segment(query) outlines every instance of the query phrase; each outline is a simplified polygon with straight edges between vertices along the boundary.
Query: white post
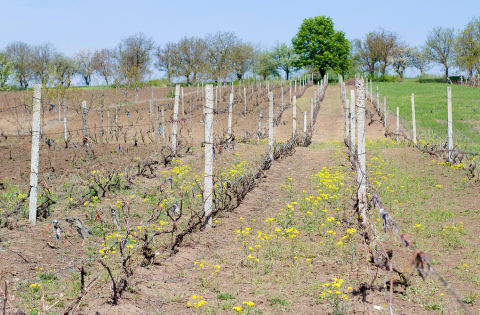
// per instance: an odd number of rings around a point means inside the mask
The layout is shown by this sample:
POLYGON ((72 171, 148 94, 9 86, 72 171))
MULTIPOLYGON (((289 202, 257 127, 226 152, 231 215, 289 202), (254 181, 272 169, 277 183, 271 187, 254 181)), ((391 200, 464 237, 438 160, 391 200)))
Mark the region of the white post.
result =
POLYGON ((64 128, 64 135, 65 143, 67 143, 68 139, 68 133, 67 122, 67 118, 66 105, 64 101, 63 105, 64 117, 63 116, 64 128))
POLYGON ((155 106, 155 131, 154 129, 155 139, 158 144, 159 138, 159 106, 157 103, 155 106))
POLYGON ((386 96, 384 96, 384 100, 383 104, 384 110, 384 127, 386 130, 387 126, 387 111, 386 100, 386 96))
POLYGON ((284 107, 284 96, 283 85, 281 85, 281 111, 283 111, 284 107))
POLYGON ((244 115, 248 114, 247 113, 247 96, 246 87, 244 87, 243 90, 244 94, 243 92, 244 96, 244 115))
POLYGON ((452 111, 452 102, 451 91, 451 87, 447 87, 447 113, 448 133, 448 153, 449 163, 453 163, 452 153, 453 147, 453 140, 452 111))
POLYGON ((350 118, 350 100, 348 99, 346 99, 345 106, 345 140, 348 141, 350 140, 350 123, 351 125, 350 118))
POLYGON ((232 135, 232 119, 233 109, 234 95, 232 91, 230 94, 229 106, 228 109, 228 138, 231 139, 232 135))
POLYGON ((184 90, 182 86, 181 89, 181 104, 182 112, 181 110, 182 116, 185 115, 184 104, 184 90))
POLYGON ((377 111, 380 115, 380 110, 379 95, 379 89, 377 85, 376 87, 376 105, 377 111))
POLYGON ((303 125, 304 123, 303 128, 304 126, 303 131, 305 134, 307 131, 307 111, 304 111, 304 120, 303 125))
POLYGON ((290 80, 289 81, 289 103, 291 106, 292 102, 292 84, 290 80))
POLYGON ((366 191, 366 167, 365 144, 365 93, 364 82, 363 78, 357 78, 355 83, 357 98, 356 102, 358 111, 358 127, 357 131, 358 135, 357 156, 358 161, 357 172, 357 179, 358 193, 357 193, 359 209, 361 216, 362 222, 365 226, 366 224, 367 196, 366 191))
MULTIPOLYGON (((310 110, 310 127, 313 132, 313 127, 314 111, 314 99, 311 99, 310 110)), ((312 76, 313 78, 313 73, 312 76)))
POLYGON ((274 145, 273 123, 274 115, 274 107, 273 92, 270 91, 268 94, 269 102, 269 157, 272 163, 274 159, 273 155, 274 145))
POLYGON ((416 128, 415 111, 415 106, 414 97, 414 93, 411 94, 411 99, 412 117, 412 140, 414 143, 415 145, 417 142, 416 128))
POLYGON ((154 101, 150 100, 149 105, 149 109, 150 125, 150 130, 152 133, 154 129, 153 120, 153 102, 154 101))
POLYGON ((205 108, 205 162, 204 185, 204 212, 206 220, 205 224, 208 228, 212 226, 212 220, 211 216, 213 203, 213 85, 206 85, 205 90, 206 97, 205 108))
POLYGON ((295 137, 296 137, 296 124, 297 120, 296 115, 296 95, 294 95, 293 98, 293 103, 292 112, 293 110, 292 119, 292 136, 295 137))
POLYGON ((108 138, 110 135, 110 113, 111 112, 107 111, 107 140, 108 142, 108 138))
POLYGON ((87 109, 87 105, 86 101, 82 101, 82 111, 83 125, 84 141, 87 155, 89 156, 89 147, 88 130, 88 126, 87 117, 88 113, 87 109))
POLYGON ((165 145, 166 142, 165 123, 165 119, 164 106, 162 106, 161 109, 161 130, 162 140, 165 145))
POLYGON ((177 143, 177 133, 178 115, 180 91, 180 85, 176 85, 175 93, 174 110, 173 114, 172 131, 172 151, 174 157, 176 155, 177 143))
POLYGON ((356 145, 355 138, 356 140, 355 133, 356 118, 355 101, 355 90, 351 89, 350 104, 350 133, 351 153, 352 155, 355 154, 356 148, 355 150, 356 145))
POLYGON ((218 113, 218 85, 216 86, 215 97, 215 113, 218 113))
POLYGON ((261 136, 262 132, 261 127, 262 129, 262 120, 263 114, 261 109, 260 108, 259 113, 258 127, 257 136, 257 144, 259 143, 261 136))
POLYGON ((29 220, 31 224, 36 224, 37 212, 38 181, 39 152, 40 131, 41 91, 41 85, 39 84, 34 85, 33 106, 32 129, 32 136, 31 159, 30 189, 29 204, 29 220))
POLYGON ((399 142, 400 125, 399 122, 399 107, 396 107, 396 141, 398 145, 399 142))

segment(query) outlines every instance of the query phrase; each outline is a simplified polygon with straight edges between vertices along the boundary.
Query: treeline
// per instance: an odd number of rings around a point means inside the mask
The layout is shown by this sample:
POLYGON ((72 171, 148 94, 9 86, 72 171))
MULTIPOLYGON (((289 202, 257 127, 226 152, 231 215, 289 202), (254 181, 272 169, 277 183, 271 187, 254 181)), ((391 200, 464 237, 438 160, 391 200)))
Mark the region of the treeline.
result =
POLYGON ((388 69, 392 69, 402 79, 405 71, 408 67, 417 68, 422 76, 434 65, 441 65, 444 70, 444 76, 448 81, 450 70, 455 67, 466 74, 468 78, 475 82, 475 75, 480 75, 480 18, 473 18, 463 29, 457 30, 450 28, 437 27, 430 32, 424 44, 419 47, 411 47, 401 40, 397 34, 384 30, 368 32, 363 40, 353 40, 352 45, 352 58, 354 71, 362 71, 368 73, 370 77, 376 77, 385 78, 388 69))
POLYGON ((88 87, 95 76, 104 81, 106 85, 119 85, 137 88, 155 69, 164 72, 169 82, 174 79, 183 81, 189 84, 201 81, 225 81, 231 79, 243 79, 247 73, 264 78, 279 76, 282 69, 288 79, 291 72, 301 67, 295 68, 293 64, 295 55, 292 47, 286 44, 278 44, 270 50, 261 50, 251 43, 242 40, 233 33, 219 32, 202 38, 196 37, 185 37, 176 42, 170 42, 157 47, 153 40, 141 33, 125 38, 114 48, 93 50, 80 50, 71 57, 65 55, 50 44, 33 46, 23 42, 12 42, 0 51, 0 87, 4 87, 9 82, 22 89, 28 88, 34 83, 40 83, 45 86, 70 87, 75 77, 88 87))

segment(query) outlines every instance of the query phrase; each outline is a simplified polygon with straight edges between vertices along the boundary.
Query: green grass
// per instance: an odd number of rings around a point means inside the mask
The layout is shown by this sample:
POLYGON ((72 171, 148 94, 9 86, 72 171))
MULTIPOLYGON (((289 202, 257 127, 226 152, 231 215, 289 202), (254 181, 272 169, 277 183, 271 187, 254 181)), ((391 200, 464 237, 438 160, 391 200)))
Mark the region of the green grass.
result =
MULTIPOLYGON (((446 90, 449 85, 442 83, 419 83, 408 81, 407 82, 395 83, 374 82, 373 87, 374 94, 377 85, 379 87, 380 101, 383 102, 383 96, 387 96, 387 106, 392 112, 396 112, 396 107, 399 106, 401 118, 408 122, 405 127, 410 130, 411 128, 411 93, 415 93, 415 105, 417 128, 420 137, 431 138, 437 142, 439 141, 446 142, 447 136, 447 101, 446 90)), ((454 140, 455 144, 461 148, 478 151, 480 151, 480 89, 463 86, 451 85, 452 91, 453 121, 454 140)))

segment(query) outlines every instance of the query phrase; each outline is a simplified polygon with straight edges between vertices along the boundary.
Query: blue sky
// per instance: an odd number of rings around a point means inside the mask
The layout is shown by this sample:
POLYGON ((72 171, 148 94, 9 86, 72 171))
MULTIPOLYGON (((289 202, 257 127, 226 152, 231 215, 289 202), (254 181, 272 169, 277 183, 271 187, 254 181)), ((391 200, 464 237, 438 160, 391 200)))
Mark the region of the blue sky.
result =
POLYGON ((219 31, 233 31, 240 37, 266 48, 278 42, 290 42, 304 18, 320 15, 331 16, 337 29, 344 31, 349 39, 362 38, 366 32, 383 28, 397 33, 401 39, 413 46, 421 45, 432 28, 438 26, 461 28, 475 15, 480 15, 480 0, 450 1, 411 0, 397 1, 295 1, 246 0, 240 1, 158 1, 150 0, 124 1, 96 0, 0 0, 2 11, 2 28, 0 32, 0 49, 10 42, 18 40, 33 44, 49 42, 66 54, 72 55, 78 50, 84 48, 110 48, 116 46, 121 39, 140 31, 153 38, 157 44, 178 40, 184 36, 201 36, 219 31))

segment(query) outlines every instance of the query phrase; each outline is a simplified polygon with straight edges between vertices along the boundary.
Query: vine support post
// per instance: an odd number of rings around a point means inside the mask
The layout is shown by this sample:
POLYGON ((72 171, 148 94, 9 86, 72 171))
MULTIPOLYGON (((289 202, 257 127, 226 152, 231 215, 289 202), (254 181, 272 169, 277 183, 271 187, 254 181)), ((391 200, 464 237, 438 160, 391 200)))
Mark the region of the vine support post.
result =
POLYGON ((358 190, 357 194, 358 200, 358 205, 363 225, 366 226, 367 219, 366 214, 368 203, 366 189, 366 167, 365 144, 365 90, 363 78, 358 78, 355 80, 356 94, 356 103, 358 119, 357 126, 358 140, 356 157, 357 155, 357 184, 358 190))
POLYGON ((272 162, 273 162, 274 158, 273 154, 274 148, 274 131, 273 127, 274 113, 274 104, 273 93, 271 90, 268 94, 269 102, 269 157, 272 162))
POLYGON ((178 118, 179 101, 180 93, 180 85, 176 84, 175 94, 174 109, 173 113, 172 132, 172 152, 174 157, 176 156, 177 144, 177 138, 178 118))
POLYGON ((386 96, 384 96, 383 106, 384 126, 385 130, 387 127, 387 109, 386 100, 386 96))
POLYGON ((396 141, 398 145, 399 142, 400 127, 399 120, 399 107, 396 107, 396 141))
POLYGON ((451 165, 454 161, 453 160, 452 152, 453 148, 453 125, 452 118, 452 104, 451 87, 447 87, 447 111, 448 131, 448 156, 449 162, 451 165))
POLYGON ((296 133, 297 125, 296 127, 297 122, 296 107, 296 95, 294 95, 293 98, 292 115, 292 136, 295 137, 296 137, 296 133))
MULTIPOLYGON (((232 92, 231 91, 230 96, 228 108, 228 128, 227 133, 228 131, 228 137, 229 141, 231 140, 232 136, 232 119, 233 111, 234 93, 232 92)), ((232 88, 233 90, 233 86, 232 84, 232 88)))
POLYGON ((412 93, 411 96, 411 100, 412 118, 412 140, 415 145, 417 142, 416 126, 415 113, 415 108, 414 93, 412 93))
MULTIPOLYGON (((356 140, 355 134, 356 116, 355 103, 356 105, 355 96, 355 90, 352 89, 350 92, 351 93, 350 98, 350 142, 351 156, 355 156, 354 155, 356 151, 356 145, 355 138, 356 140)), ((358 100, 358 95, 357 98, 358 100)))
POLYGON ((88 114, 87 105, 86 101, 82 101, 82 110, 83 130, 83 134, 84 138, 83 139, 83 143, 84 143, 87 156, 89 156, 89 140, 88 135, 89 137, 88 130, 88 125, 87 116, 88 114))
POLYGON ((206 219, 205 226, 212 227, 212 218, 211 218, 213 202, 213 85, 209 84, 205 86, 205 93, 206 97, 204 113, 205 111, 205 155, 204 188, 204 214, 206 219))
POLYGON ((39 153, 40 130, 40 126, 41 96, 41 85, 39 84, 34 85, 33 104, 32 131, 31 163, 30 184, 29 207, 29 222, 32 224, 36 224, 37 214, 38 179, 39 153))

